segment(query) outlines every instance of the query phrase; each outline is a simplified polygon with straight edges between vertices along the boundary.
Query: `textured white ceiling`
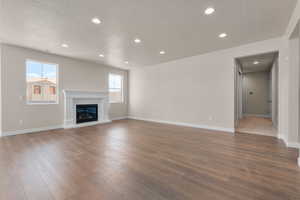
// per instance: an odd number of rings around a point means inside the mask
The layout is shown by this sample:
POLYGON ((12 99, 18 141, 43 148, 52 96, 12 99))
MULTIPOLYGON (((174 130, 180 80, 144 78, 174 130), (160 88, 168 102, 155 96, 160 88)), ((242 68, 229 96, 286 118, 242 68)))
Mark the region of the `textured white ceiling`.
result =
POLYGON ((265 71, 270 71, 271 68, 273 63, 278 56, 278 52, 270 52, 272 53, 267 53, 263 54, 255 55, 247 57, 239 58, 238 60, 241 65, 243 74, 244 73, 254 72, 265 71), (258 64, 254 64, 255 60, 256 61, 260 62, 258 64))
POLYGON ((170 0, 1 0, 1 16, 0 39, 4 42, 42 50, 47 50, 56 54, 90 60, 121 68, 139 67, 156 64, 172 60, 235 46, 279 36, 283 34, 297 0, 170 0), (217 10, 212 16, 205 16, 204 11, 207 6, 212 6, 217 10), (95 16, 99 17, 103 23, 97 25, 91 24, 91 18, 95 16), (228 37, 224 39, 219 39, 218 34, 226 31, 228 37), (137 37, 143 40, 141 44, 136 44, 132 41, 137 37), (61 48, 61 43, 67 43, 70 48, 61 48), (166 50, 166 55, 160 55, 159 50, 166 50), (104 59, 97 56, 100 53, 105 55, 104 59), (129 61, 128 66, 123 61, 129 61))

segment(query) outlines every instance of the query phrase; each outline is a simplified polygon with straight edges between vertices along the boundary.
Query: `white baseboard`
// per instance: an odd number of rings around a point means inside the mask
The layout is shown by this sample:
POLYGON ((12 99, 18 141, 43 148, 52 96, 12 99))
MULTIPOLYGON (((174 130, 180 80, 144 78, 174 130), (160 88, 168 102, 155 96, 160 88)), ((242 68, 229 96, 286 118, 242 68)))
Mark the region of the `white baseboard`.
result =
POLYGON ((278 132, 277 137, 278 139, 282 139, 283 141, 283 136, 279 133, 278 132))
POLYGON ((283 141, 287 148, 288 147, 292 148, 296 148, 300 149, 300 143, 298 142, 289 142, 286 137, 283 136, 285 135, 278 133, 278 139, 284 140, 283 141))
POLYGON ((130 117, 126 116, 122 116, 124 117, 117 117, 110 119, 113 121, 119 120, 128 119, 130 117))
POLYGON ((159 123, 168 124, 180 126, 182 126, 196 128, 211 130, 226 132, 235 133, 234 128, 214 127, 216 126, 199 125, 193 124, 188 123, 176 122, 169 121, 159 120, 144 118, 136 117, 132 116, 128 116, 128 119, 132 119, 137 120, 146 121, 159 123))
POLYGON ((296 142, 289 142, 285 135, 278 133, 278 139, 281 139, 284 143, 286 147, 296 148, 300 148, 300 144, 296 142))
POLYGON ((10 136, 22 134, 31 133, 45 131, 53 130, 58 129, 64 128, 63 127, 62 125, 58 125, 56 126, 51 126, 38 128, 26 129, 20 130, 10 131, 6 131, 2 132, 2 136, 4 137, 5 136, 10 136))
POLYGON ((300 149, 300 143, 294 142, 287 142, 287 146, 292 148, 296 148, 300 149))
POLYGON ((282 140, 286 146, 288 146, 287 143, 287 139, 284 137, 285 136, 279 133, 277 134, 277 138, 282 140))
POLYGON ((92 122, 80 124, 78 124, 70 126, 66 126, 62 125, 52 126, 37 128, 27 129, 11 131, 5 131, 0 134, 0 137, 9 136, 17 135, 22 134, 32 133, 37 132, 47 131, 51 130, 60 129, 66 128, 65 129, 73 128, 77 128, 82 127, 91 126, 99 124, 109 123, 113 121, 109 120, 105 120, 107 121, 96 122, 92 122))

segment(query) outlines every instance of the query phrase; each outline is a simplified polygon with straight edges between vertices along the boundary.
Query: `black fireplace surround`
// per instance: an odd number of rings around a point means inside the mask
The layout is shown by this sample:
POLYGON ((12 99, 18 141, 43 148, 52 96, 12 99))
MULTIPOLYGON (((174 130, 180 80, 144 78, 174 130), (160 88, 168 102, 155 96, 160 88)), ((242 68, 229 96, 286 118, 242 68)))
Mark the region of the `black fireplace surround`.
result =
POLYGON ((96 104, 83 104, 81 105, 76 105, 76 122, 77 124, 82 123, 89 122, 98 121, 98 105, 96 104))

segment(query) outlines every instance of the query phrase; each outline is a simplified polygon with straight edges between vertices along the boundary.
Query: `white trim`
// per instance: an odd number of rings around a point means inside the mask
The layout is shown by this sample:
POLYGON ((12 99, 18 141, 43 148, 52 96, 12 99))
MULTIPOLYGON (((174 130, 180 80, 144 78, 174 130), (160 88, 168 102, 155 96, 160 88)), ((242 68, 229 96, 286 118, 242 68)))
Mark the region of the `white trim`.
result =
POLYGON ((31 133, 45 131, 53 130, 58 129, 64 128, 63 127, 62 125, 58 125, 56 126, 43 127, 39 128, 26 129, 20 130, 10 131, 6 131, 2 132, 2 136, 4 137, 5 136, 10 136, 22 134, 31 133))
MULTIPOLYGON (((300 149, 300 143, 298 142, 288 142, 286 138, 285 137, 284 138, 282 134, 278 134, 278 139, 284 140, 283 141, 286 147, 293 148, 295 148, 300 149)), ((299 154, 298 163, 299 161, 300 156, 299 154)))
POLYGON ((109 103, 112 104, 123 104, 124 102, 124 83, 123 85, 124 79, 124 75, 120 73, 110 72, 108 74, 108 90, 110 93, 110 89, 119 89, 117 88, 110 88, 110 76, 120 76, 121 78, 121 101, 110 101, 110 97, 109 99, 109 103))
POLYGON ((273 133, 265 133, 258 131, 249 130, 245 129, 243 130, 239 130, 237 127, 236 132, 249 134, 253 134, 257 135, 266 136, 277 138, 278 138, 278 137, 277 133, 275 136, 273 133))
POLYGON ((278 133, 277 136, 277 138, 283 140, 284 143, 287 147, 287 141, 283 134, 278 133))
POLYGON ((25 73, 26 83, 27 85, 28 81, 27 71, 28 69, 27 62, 31 62, 40 63, 44 65, 44 64, 49 65, 55 65, 56 67, 56 98, 55 102, 49 101, 50 102, 41 101, 37 102, 33 101, 28 101, 27 96, 27 88, 26 91, 26 104, 29 105, 51 105, 59 104, 59 98, 60 100, 59 91, 59 64, 55 63, 53 63, 41 61, 36 60, 27 58, 25 61, 25 65, 26 69, 25 73))
POLYGON ((113 121, 126 119, 130 119, 129 118, 128 116, 125 116, 121 117, 117 117, 110 119, 113 121))
POLYGON ((300 155, 298 158, 298 165, 300 168, 300 155))
POLYGON ((92 126, 100 124, 110 123, 113 121, 109 120, 105 120, 103 121, 89 122, 77 124, 65 125, 63 127, 64 129, 77 128, 83 127, 92 126))
POLYGON ((297 148, 300 149, 300 143, 294 142, 287 142, 287 147, 293 148, 297 148))
POLYGON ((83 104, 90 104, 90 103, 99 105, 98 106, 98 119, 96 122, 86 123, 86 126, 104 123, 110 122, 109 115, 108 117, 110 103, 109 105, 108 100, 108 92, 103 92, 97 91, 99 92, 72 90, 63 90, 64 96, 64 128, 72 128, 81 127, 84 125, 80 124, 76 124, 76 105, 83 104))
POLYGON ((187 123, 177 122, 168 121, 160 120, 151 119, 136 117, 132 116, 128 116, 128 119, 132 119, 137 120, 146 121, 158 123, 169 124, 173 125, 189 127, 196 128, 211 130, 213 130, 225 132, 234 133, 234 128, 229 128, 219 127, 204 125, 199 125, 187 123))
POLYGON ((286 139, 288 138, 285 138, 283 134, 278 133, 277 138, 282 140, 284 143, 286 147, 295 148, 296 148, 300 149, 300 143, 296 142, 290 142, 286 139))
POLYGON ((113 121, 109 120, 106 120, 104 121, 90 122, 68 126, 61 125, 45 127, 37 128, 27 129, 11 131, 5 131, 0 134, 0 137, 11 136, 15 135, 31 133, 38 132, 53 130, 58 129, 62 129, 77 128, 89 126, 92 126, 100 124, 110 123, 113 121))

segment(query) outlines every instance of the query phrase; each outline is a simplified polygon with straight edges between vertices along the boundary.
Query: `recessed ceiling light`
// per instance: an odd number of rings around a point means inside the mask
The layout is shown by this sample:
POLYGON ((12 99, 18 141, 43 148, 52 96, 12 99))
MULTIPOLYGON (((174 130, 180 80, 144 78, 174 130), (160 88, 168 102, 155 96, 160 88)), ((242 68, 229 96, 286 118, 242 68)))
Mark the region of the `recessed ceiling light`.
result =
POLYGON ((123 62, 126 64, 129 64, 129 62, 127 61, 123 62))
POLYGON ((259 61, 254 61, 253 64, 255 65, 259 64, 259 61))
POLYGON ((99 54, 99 57, 104 57, 104 55, 103 54, 99 54))
POLYGON ((64 48, 68 48, 69 47, 68 44, 63 43, 61 46, 64 48))
POLYGON ((210 7, 205 10, 205 15, 210 15, 214 13, 215 11, 216 10, 212 7, 210 7))
POLYGON ((166 52, 162 50, 163 51, 158 52, 162 55, 166 53, 166 52))
POLYGON ((92 21, 91 19, 92 23, 96 24, 100 24, 101 22, 101 20, 99 18, 96 17, 92 18, 92 21))
POLYGON ((137 43, 141 43, 141 39, 137 38, 133 40, 135 41, 133 42, 137 43))
POLYGON ((218 36, 221 38, 223 38, 227 37, 227 34, 226 33, 222 33, 218 36))

